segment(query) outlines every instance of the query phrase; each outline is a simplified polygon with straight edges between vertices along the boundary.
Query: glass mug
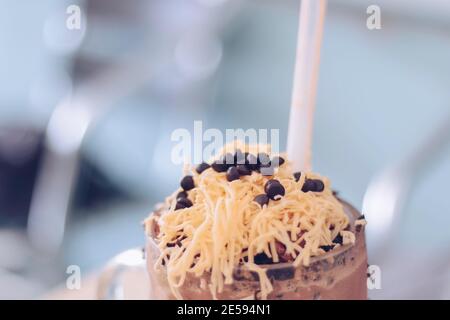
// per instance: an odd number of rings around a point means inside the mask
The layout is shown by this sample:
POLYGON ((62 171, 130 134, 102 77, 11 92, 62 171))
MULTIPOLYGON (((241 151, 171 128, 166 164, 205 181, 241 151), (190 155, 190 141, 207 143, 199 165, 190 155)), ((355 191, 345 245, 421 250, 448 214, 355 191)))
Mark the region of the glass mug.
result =
MULTIPOLYGON (((309 299, 331 299, 344 300, 367 299, 367 254, 363 226, 359 231, 355 231, 354 222, 361 215, 356 209, 346 202, 340 199, 349 218, 356 240, 354 245, 346 245, 332 250, 318 257, 311 258, 310 265, 294 267, 291 262, 259 265, 267 270, 267 274, 272 283, 273 290, 266 299, 304 300, 309 299)), ((123 298, 124 284, 122 277, 124 272, 133 269, 140 269, 147 277, 148 299, 174 299, 164 271, 154 271, 154 265, 159 255, 160 251, 153 237, 148 237, 144 257, 142 249, 133 249, 120 254, 109 263, 100 277, 98 289, 98 297, 104 299, 114 299, 123 298)), ((217 294, 217 299, 232 300, 260 299, 260 283, 256 274, 248 270, 243 266, 237 266, 233 275, 233 284, 224 285, 223 291, 217 294)), ((178 289, 183 299, 213 299, 207 284, 209 280, 209 274, 205 274, 201 277, 187 275, 184 284, 178 289)))

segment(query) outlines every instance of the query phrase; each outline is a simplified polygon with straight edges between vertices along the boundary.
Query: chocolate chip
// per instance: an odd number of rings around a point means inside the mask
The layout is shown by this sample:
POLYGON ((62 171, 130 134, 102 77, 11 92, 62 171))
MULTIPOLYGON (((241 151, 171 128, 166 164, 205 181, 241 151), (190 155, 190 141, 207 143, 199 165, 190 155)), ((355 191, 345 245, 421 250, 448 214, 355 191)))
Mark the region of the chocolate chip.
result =
POLYGON ((238 169, 235 167, 231 167, 227 170, 226 177, 229 182, 236 180, 238 180, 240 176, 238 169))
POLYGON ((285 162, 284 158, 283 158, 279 156, 276 156, 272 158, 271 162, 275 167, 279 167, 283 165, 285 162))
POLYGON ((255 264, 261 265, 262 264, 271 264, 273 263, 272 258, 269 258, 264 252, 262 253, 257 254, 254 256, 254 260, 255 264))
POLYGON ((254 199, 254 201, 258 203, 262 208, 263 206, 268 204, 269 200, 268 196, 265 194, 259 194, 261 195, 257 195, 254 199))
POLYGON ((188 196, 187 192, 185 191, 180 191, 176 196, 176 198, 177 200, 181 198, 187 198, 188 196))
POLYGON ((279 183, 279 181, 274 179, 270 179, 272 180, 269 180, 265 183, 264 188, 265 193, 267 194, 269 186, 274 183, 279 183))
POLYGON ((302 187, 302 191, 305 192, 314 191, 316 187, 314 180, 308 179, 306 179, 302 187))
POLYGON ((210 168, 210 165, 204 162, 200 164, 199 164, 196 169, 197 173, 201 174, 204 171, 209 168, 210 168))
POLYGON ((295 179, 296 183, 297 182, 299 181, 301 176, 301 172, 295 172, 293 175, 295 179))
POLYGON ((324 191, 325 186, 324 185, 323 181, 321 180, 317 180, 319 179, 315 180, 316 188, 316 192, 320 192, 324 191))
POLYGON ((237 167, 236 167, 238 171, 241 176, 247 175, 251 175, 251 171, 246 165, 240 164, 241 165, 237 165, 237 167))
POLYGON ((343 239, 341 235, 339 233, 333 240, 332 242, 336 244, 341 244, 343 243, 343 239))
POLYGON ((187 198, 181 198, 177 199, 177 204, 176 202, 175 210, 177 210, 191 207, 193 205, 191 201, 187 198))
POLYGON ((263 153, 258 153, 257 161, 258 161, 257 163, 261 165, 261 164, 265 165, 270 164, 270 158, 268 154, 261 152, 263 153))
POLYGON ((183 190, 188 191, 194 188, 195 187, 193 177, 189 175, 188 175, 184 177, 183 178, 180 183, 180 184, 183 189, 183 190))
POLYGON ((284 196, 285 194, 285 190, 284 188, 278 180, 272 179, 268 181, 267 181, 264 187, 264 189, 266 193, 270 199, 275 200, 276 197, 278 201, 278 197, 276 196, 284 196))
POLYGON ((365 216, 364 215, 360 215, 357 220, 365 220, 365 216))
POLYGON ((324 184, 321 180, 315 179, 306 179, 302 189, 303 192, 322 192, 324 189, 324 184))
POLYGON ((214 162, 213 162, 211 166, 213 170, 215 170, 217 172, 225 172, 229 168, 227 164, 223 163, 219 160, 214 162))
POLYGON ((326 252, 327 252, 333 249, 334 247, 334 245, 324 245, 319 247, 324 250, 326 252))

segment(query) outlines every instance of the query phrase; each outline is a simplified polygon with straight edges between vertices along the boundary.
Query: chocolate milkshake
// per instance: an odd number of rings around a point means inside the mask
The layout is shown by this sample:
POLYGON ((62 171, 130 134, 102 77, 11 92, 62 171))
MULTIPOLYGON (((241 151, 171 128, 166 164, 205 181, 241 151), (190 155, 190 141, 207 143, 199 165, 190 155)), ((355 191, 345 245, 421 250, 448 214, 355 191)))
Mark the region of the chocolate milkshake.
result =
POLYGON ((285 155, 272 155, 269 148, 239 144, 231 151, 226 145, 220 157, 196 167, 181 180, 180 189, 166 199, 165 203, 152 213, 145 223, 148 239, 146 252, 153 299, 367 299, 366 279, 367 259, 364 234, 365 219, 354 208, 334 194, 327 179, 311 172, 292 172, 289 161, 285 155))

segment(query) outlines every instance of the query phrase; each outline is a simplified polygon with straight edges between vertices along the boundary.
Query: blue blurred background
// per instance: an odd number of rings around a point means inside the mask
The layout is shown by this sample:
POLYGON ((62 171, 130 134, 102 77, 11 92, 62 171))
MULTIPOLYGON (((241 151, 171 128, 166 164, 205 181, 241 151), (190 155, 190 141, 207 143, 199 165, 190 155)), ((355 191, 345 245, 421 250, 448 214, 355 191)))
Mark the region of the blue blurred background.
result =
MULTIPOLYGON (((279 128, 282 143, 286 138, 296 44, 299 1, 252 1, 196 0, 186 1, 140 0, 32 1, 0 0, 0 31, 0 298, 37 298, 65 280, 66 265, 78 264, 86 274, 99 269, 115 254, 130 247, 143 245, 145 240, 140 223, 157 203, 177 187, 182 168, 170 162, 171 132, 178 128, 192 129, 194 120, 202 120, 205 128, 279 128), (82 11, 81 30, 69 30, 65 27, 67 6, 78 4, 82 11)), ((374 176, 396 163, 402 163, 429 141, 435 129, 443 126, 444 142, 450 140, 445 122, 450 116, 450 3, 443 1, 334 0, 329 2, 323 42, 314 129, 313 169, 329 177, 342 196, 361 210, 365 193, 374 176), (381 6, 381 30, 368 30, 366 8, 372 4, 381 6)), ((413 182, 402 212, 402 222, 396 232, 394 255, 384 269, 383 289, 370 292, 371 298, 450 298, 450 202, 448 182, 450 178, 450 149, 446 142, 426 154, 427 161, 414 170, 413 182), (430 273, 439 273, 440 288, 431 280, 419 288, 410 285, 417 278, 431 277, 430 273), (402 272, 404 282, 392 282, 402 272)))

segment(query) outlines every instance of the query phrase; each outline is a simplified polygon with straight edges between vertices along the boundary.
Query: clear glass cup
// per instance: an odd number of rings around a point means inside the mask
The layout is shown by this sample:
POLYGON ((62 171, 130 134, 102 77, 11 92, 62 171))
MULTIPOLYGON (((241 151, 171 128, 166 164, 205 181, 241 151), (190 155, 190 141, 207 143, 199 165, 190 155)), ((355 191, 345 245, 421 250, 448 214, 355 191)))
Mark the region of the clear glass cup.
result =
MULTIPOLYGON (((363 227, 356 231, 353 223, 361 214, 346 201, 340 200, 344 206, 345 211, 350 219, 351 231, 355 232, 356 240, 354 245, 348 245, 337 248, 319 257, 312 258, 309 267, 301 266, 295 267, 290 263, 280 263, 265 265, 261 265, 266 271, 273 284, 273 291, 268 295, 268 299, 302 300, 309 299, 367 299, 367 254, 363 227)), ((226 300, 247 299, 260 299, 258 275, 241 267, 237 267, 234 272, 234 280, 232 284, 224 286, 223 292, 217 294, 217 298, 226 300)), ((147 269, 150 280, 150 299, 174 299, 164 271, 154 271, 154 265, 159 255, 160 251, 154 239, 149 236, 146 247, 146 259, 147 269)), ((212 299, 211 291, 203 284, 208 282, 210 274, 203 274, 204 281, 193 275, 188 275, 179 291, 184 299, 212 299)))

